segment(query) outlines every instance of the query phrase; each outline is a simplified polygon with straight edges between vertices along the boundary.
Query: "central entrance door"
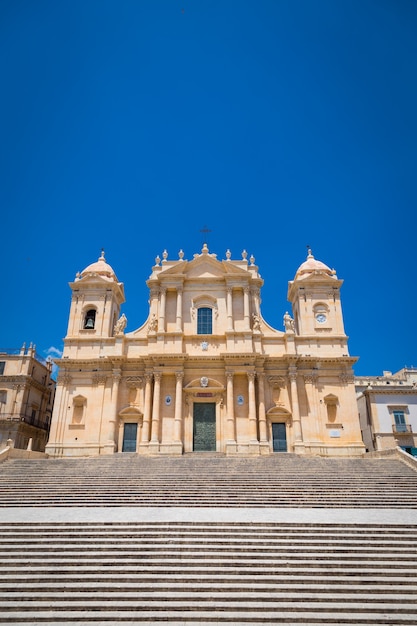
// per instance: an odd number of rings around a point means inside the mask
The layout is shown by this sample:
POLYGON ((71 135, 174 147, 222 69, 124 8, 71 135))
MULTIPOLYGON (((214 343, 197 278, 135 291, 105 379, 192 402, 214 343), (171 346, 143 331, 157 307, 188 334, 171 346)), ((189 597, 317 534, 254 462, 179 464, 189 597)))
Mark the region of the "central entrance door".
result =
POLYGON ((136 452, 137 440, 137 430, 138 426, 137 423, 125 423, 124 426, 122 452, 136 452))
POLYGON ((216 451, 216 407, 215 403, 195 403, 193 407, 193 451, 216 451))
POLYGON ((272 423, 273 447, 273 452, 287 452, 286 429, 286 423, 272 423))

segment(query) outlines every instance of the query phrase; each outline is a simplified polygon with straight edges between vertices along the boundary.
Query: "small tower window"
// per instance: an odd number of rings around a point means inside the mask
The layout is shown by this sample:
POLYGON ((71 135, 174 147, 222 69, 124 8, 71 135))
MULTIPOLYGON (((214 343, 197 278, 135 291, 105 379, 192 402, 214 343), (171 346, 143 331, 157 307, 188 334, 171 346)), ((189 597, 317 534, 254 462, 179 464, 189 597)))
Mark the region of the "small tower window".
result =
POLYGON ((84 323, 84 329, 89 329, 91 330, 95 328, 96 312, 96 310, 92 309, 91 309, 86 312, 84 323))
POLYGON ((207 335, 212 334, 212 309, 208 307, 202 307, 198 309, 197 316, 197 334, 203 335, 207 335))

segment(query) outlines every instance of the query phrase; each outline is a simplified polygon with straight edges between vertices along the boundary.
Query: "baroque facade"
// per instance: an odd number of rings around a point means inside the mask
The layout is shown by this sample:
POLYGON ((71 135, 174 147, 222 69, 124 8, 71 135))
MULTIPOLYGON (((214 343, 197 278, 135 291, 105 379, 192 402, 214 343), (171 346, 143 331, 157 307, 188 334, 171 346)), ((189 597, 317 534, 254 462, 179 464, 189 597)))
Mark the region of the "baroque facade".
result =
POLYGON ((147 283, 150 292, 148 317, 144 324, 132 332, 126 332, 127 320, 120 310, 124 300, 124 287, 103 255, 70 282, 72 298, 63 355, 56 363, 59 367, 58 384, 49 441, 45 451, 52 456, 84 456, 128 452, 177 455, 194 452, 215 451, 229 455, 255 455, 289 451, 301 454, 353 456, 364 452, 358 415, 352 366, 357 359, 349 356, 340 300, 342 282, 328 266, 315 259, 311 251, 288 284, 288 297, 293 315, 285 312, 282 331, 274 328, 261 316, 260 293, 263 283, 254 259, 243 251, 241 260, 232 260, 229 250, 222 261, 204 245, 201 251, 188 261, 181 250, 177 260, 169 260, 166 252, 156 259, 147 283))
POLYGON ((27 349, 24 344, 21 349, 0 350, 0 449, 10 444, 20 449, 30 448, 35 451, 44 451, 48 436, 51 419, 55 390, 55 382, 52 377, 52 362, 45 360, 36 354, 35 346, 31 344, 27 349))

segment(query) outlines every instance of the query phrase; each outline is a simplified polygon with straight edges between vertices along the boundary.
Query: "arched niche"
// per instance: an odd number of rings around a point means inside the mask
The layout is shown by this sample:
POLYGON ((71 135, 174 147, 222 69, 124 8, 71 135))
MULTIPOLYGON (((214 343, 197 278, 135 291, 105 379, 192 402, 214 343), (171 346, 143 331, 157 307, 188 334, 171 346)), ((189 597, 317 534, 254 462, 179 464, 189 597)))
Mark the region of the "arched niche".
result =
POLYGON ((323 399, 326 406, 328 422, 333 423, 336 421, 338 408, 339 404, 339 400, 337 396, 333 394, 327 394, 323 399))

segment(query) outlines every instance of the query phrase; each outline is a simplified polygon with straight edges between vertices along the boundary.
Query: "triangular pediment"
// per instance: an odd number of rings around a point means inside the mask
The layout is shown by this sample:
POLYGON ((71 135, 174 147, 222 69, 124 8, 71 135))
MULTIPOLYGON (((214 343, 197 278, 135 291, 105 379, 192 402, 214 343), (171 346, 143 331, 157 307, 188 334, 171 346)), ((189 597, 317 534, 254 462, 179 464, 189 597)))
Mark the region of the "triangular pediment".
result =
POLYGON ((247 270, 243 270, 232 263, 227 261, 221 261, 209 256, 202 255, 188 263, 186 274, 188 278, 211 277, 221 277, 230 276, 241 277, 247 275, 247 270))
POLYGON ((211 257, 198 257, 189 263, 187 268, 186 275, 187 278, 219 278, 224 276, 225 272, 221 262, 211 257))

